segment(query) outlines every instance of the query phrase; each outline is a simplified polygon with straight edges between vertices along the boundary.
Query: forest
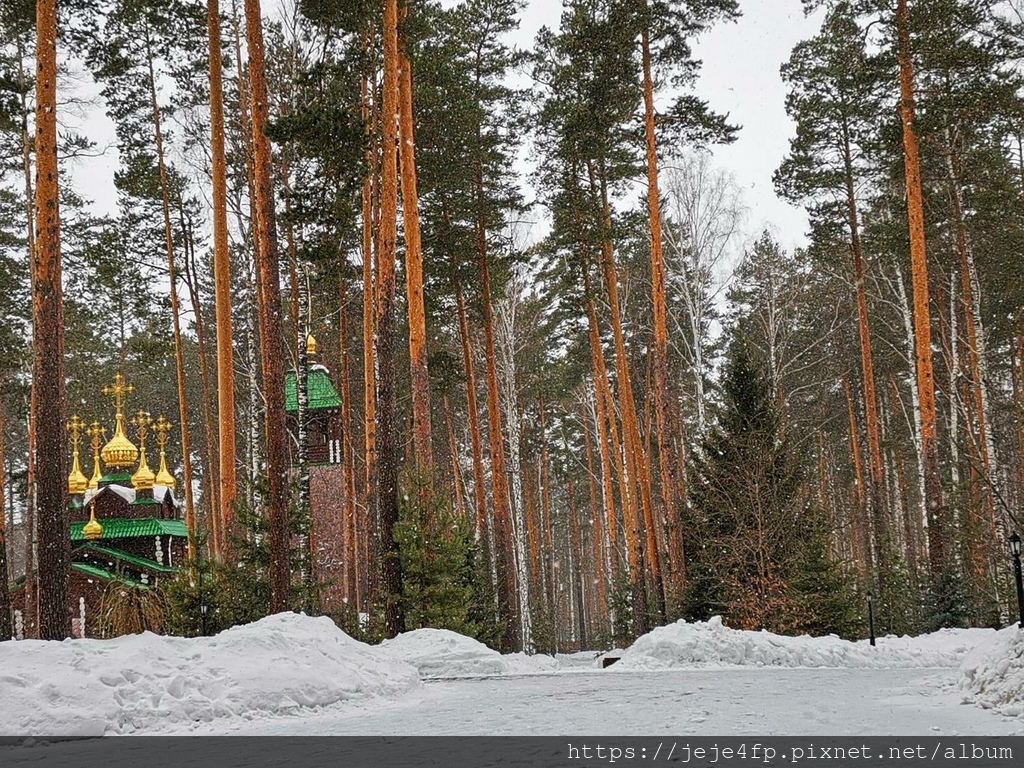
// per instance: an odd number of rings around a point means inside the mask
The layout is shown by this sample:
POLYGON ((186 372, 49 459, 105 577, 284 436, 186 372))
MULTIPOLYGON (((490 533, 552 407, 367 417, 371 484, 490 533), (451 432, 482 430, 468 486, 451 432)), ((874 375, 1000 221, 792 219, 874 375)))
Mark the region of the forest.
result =
POLYGON ((0 19, 0 637, 11 637, 11 589, 25 589, 27 637, 67 638, 69 421, 111 421, 111 403, 99 393, 120 372, 136 388, 131 399, 174 422, 168 453, 189 533, 189 567, 168 587, 135 596, 147 629, 201 635, 288 609, 330 616, 349 633, 372 639, 426 626, 454 629, 507 652, 612 647, 667 622, 721 617, 734 628, 866 637, 869 599, 879 633, 1000 625, 1017 618, 1009 535, 1020 528, 1024 488, 1024 7, 1020 0, 802 0, 823 23, 780 67, 794 136, 773 178, 776 194, 808 211, 806 246, 787 251, 777 230, 750 231, 744 194, 710 154, 744 129, 697 95, 696 40, 743 14, 738 0, 564 0, 559 26, 518 37, 521 0, 46 0, 4 0, 0 19), (313 366, 326 367, 341 399, 329 492, 311 495, 307 381, 313 366), (84 173, 101 153, 116 153, 116 205, 99 215, 84 173), (77 117, 102 111, 116 129, 116 148, 98 145, 77 117), (342 553, 337 578, 327 584, 319 546, 330 536, 342 553), (333 525, 318 531, 310 507, 327 503, 333 525), (286 410, 288 376, 298 400, 286 410))

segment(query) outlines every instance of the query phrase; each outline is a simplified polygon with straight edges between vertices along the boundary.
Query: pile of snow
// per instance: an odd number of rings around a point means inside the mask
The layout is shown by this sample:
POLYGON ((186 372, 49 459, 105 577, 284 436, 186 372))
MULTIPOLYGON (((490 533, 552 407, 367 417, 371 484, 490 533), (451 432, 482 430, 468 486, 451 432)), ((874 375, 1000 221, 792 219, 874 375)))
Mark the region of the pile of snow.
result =
POLYGON ((758 632, 735 630, 724 626, 720 617, 714 617, 707 622, 689 623, 683 621, 657 628, 636 640, 622 655, 621 661, 609 668, 615 671, 693 667, 749 666, 770 667, 895 668, 957 667, 970 651, 995 633, 986 629, 949 629, 916 638, 890 636, 877 639, 877 646, 872 647, 867 640, 852 642, 835 637, 781 636, 765 631, 758 632))
POLYGON ((0 652, 0 720, 8 732, 29 735, 94 735, 161 731, 224 718, 286 713, 343 702, 366 702, 383 697, 395 697, 419 685, 416 670, 376 648, 360 643, 338 629, 330 619, 280 613, 249 625, 232 628, 214 637, 190 639, 143 634, 107 640, 23 641, 3 643, 0 652))
POLYGON ((1024 631, 1014 624, 996 633, 975 648, 963 661, 960 668, 959 684, 976 703, 985 708, 999 710, 1003 715, 1024 717, 1024 631))
POLYGON ((552 657, 539 655, 531 656, 521 653, 503 655, 476 640, 448 630, 424 628, 404 633, 392 639, 383 641, 379 647, 386 653, 397 659, 412 665, 418 670, 421 678, 458 678, 483 676, 540 674, 553 672, 559 668, 558 662, 552 657))

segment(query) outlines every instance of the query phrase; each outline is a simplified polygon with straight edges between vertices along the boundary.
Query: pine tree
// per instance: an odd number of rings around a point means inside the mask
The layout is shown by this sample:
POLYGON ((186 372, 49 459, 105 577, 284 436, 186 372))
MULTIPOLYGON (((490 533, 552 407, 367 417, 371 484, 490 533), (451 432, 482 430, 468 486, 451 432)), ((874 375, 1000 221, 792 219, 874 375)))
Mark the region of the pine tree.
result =
POLYGON ((36 215, 35 248, 32 254, 33 356, 32 385, 36 408, 35 443, 29 448, 46 459, 38 463, 35 494, 37 501, 39 616, 39 638, 49 640, 62 640, 71 634, 69 605, 70 550, 66 511, 67 496, 66 463, 63 301, 57 156, 57 14, 55 0, 40 0, 37 5, 36 140, 36 215))

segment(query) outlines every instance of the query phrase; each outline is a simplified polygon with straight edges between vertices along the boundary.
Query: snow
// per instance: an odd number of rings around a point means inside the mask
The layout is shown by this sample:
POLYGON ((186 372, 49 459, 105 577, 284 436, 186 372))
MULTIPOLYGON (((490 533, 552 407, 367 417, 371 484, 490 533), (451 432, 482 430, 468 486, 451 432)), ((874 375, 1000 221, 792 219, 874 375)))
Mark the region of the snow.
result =
POLYGON ((522 653, 503 655, 476 640, 448 630, 434 629, 417 629, 382 642, 380 646, 382 650, 415 667, 423 679, 476 677, 481 676, 539 674, 556 671, 561 665, 553 657, 539 655, 529 656, 522 653))
POLYGON ((874 647, 866 640, 851 642, 836 637, 782 636, 765 631, 757 632, 735 630, 725 626, 719 616, 706 622, 690 623, 682 621, 658 628, 639 638, 623 653, 620 661, 609 669, 616 672, 677 668, 698 668, 735 666, 887 669, 906 668, 956 667, 974 647, 995 633, 991 629, 947 629, 917 638, 889 636, 878 638, 874 647))
POLYGON ((947 630, 916 638, 880 637, 877 646, 835 638, 788 637, 729 629, 720 621, 664 626, 640 638, 628 650, 605 653, 623 658, 606 670, 597 651, 554 656, 501 655, 475 640, 444 630, 420 629, 372 647, 348 637, 328 619, 282 614, 208 638, 184 639, 145 634, 107 640, 15 641, 0 643, 0 717, 9 733, 38 736, 179 733, 451 735, 520 735, 606 733, 657 734, 991 734, 1024 734, 1024 634, 1017 630, 947 630))
POLYGON ((211 638, 184 639, 147 633, 108 640, 24 641, 3 643, 0 649, 0 721, 10 733, 31 734, 90 735, 161 732, 169 728, 193 727, 197 723, 288 713, 338 704, 396 697, 420 686, 415 669, 374 647, 353 640, 326 618, 314 618, 293 614, 278 614, 249 625, 233 628, 211 638))
POLYGON ((987 709, 993 709, 1005 715, 1024 719, 1024 630, 1014 624, 996 633, 978 646, 964 659, 959 672, 959 685, 974 702, 987 709))
POLYGON ((735 667, 714 669, 664 670, 613 675, 613 668, 557 674, 433 681, 385 706, 313 712, 300 718, 278 718, 255 722, 212 723, 201 728, 203 734, 325 736, 589 736, 602 735, 683 737, 692 735, 817 736, 1024 735, 1024 722, 966 703, 955 683, 956 669, 881 670, 735 667))

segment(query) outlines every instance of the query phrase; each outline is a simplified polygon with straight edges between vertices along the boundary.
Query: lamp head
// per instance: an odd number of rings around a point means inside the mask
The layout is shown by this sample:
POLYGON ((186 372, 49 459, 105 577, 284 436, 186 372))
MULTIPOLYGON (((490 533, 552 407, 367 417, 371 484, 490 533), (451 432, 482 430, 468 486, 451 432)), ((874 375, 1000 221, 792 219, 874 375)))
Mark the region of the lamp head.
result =
POLYGON ((1021 537, 1015 532, 1010 536, 1009 541, 1011 552, 1014 557, 1019 557, 1021 553, 1021 537))

